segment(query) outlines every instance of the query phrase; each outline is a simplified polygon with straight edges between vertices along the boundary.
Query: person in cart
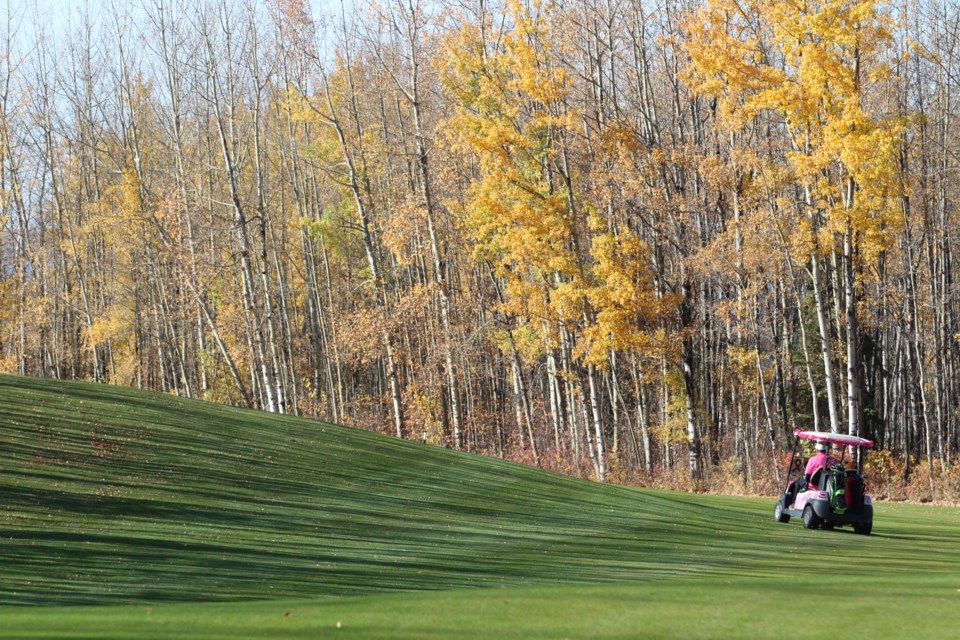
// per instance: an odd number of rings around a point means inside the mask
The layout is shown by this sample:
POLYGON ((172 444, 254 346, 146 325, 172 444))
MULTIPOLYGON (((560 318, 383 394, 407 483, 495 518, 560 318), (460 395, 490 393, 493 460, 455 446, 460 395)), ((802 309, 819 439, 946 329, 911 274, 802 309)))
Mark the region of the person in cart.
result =
POLYGON ((817 472, 825 468, 830 468, 838 462, 834 457, 828 456, 826 443, 821 442, 816 442, 815 448, 817 453, 808 459, 804 473, 804 486, 809 489, 813 489, 817 488, 817 483, 814 477, 817 472))

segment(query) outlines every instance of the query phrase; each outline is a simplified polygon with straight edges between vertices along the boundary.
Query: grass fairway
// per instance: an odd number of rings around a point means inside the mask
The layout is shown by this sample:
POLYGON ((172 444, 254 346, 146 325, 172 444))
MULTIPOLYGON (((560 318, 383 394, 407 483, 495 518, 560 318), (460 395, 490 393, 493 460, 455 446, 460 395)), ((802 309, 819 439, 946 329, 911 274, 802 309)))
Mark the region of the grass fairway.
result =
POLYGON ((782 526, 772 522, 772 501, 645 491, 582 482, 519 466, 327 425, 113 387, 0 376, 0 638, 749 638, 818 637, 837 633, 850 638, 952 637, 960 626, 960 518, 956 509, 877 504, 873 536, 858 536, 849 531, 805 531, 797 521, 782 526))

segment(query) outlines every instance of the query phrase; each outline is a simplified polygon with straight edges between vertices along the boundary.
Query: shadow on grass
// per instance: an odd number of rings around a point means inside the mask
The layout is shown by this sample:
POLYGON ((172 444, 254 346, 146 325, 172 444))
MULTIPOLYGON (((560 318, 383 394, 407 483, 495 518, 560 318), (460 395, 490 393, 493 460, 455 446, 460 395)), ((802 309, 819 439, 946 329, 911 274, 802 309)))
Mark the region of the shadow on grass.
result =
POLYGON ((776 525, 756 501, 638 491, 571 480, 525 468, 316 423, 104 386, 27 381, 21 387, 0 375, 0 563, 0 605, 70 605, 270 599, 510 585, 576 584, 649 581, 673 576, 792 575, 799 570, 816 573, 861 552, 892 570, 922 562, 935 550, 939 528, 913 540, 883 531, 875 540, 776 525), (117 447, 97 447, 107 439, 117 447))

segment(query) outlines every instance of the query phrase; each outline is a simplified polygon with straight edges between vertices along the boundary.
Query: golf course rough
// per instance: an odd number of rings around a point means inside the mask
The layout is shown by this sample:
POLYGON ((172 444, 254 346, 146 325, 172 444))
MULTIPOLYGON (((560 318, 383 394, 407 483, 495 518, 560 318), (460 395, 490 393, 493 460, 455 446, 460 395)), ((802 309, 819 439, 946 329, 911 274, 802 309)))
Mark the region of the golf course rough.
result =
POLYGON ((321 423, 110 386, 0 376, 0 636, 8 638, 451 638, 822 637, 826 626, 848 638, 951 637, 960 626, 960 518, 954 508, 877 503, 873 536, 856 536, 850 530, 806 531, 798 523, 776 524, 770 516, 774 501, 649 491, 584 482, 517 465, 321 423), (819 624, 801 624, 800 611, 815 611, 819 624))

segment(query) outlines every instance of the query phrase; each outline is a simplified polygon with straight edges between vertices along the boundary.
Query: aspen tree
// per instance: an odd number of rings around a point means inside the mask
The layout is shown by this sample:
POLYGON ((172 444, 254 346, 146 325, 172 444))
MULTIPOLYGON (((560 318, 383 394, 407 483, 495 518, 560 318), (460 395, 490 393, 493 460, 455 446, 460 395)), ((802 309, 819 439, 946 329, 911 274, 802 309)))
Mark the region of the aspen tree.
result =
MULTIPOLYGON (((847 389, 847 431, 858 434, 862 424, 862 370, 859 343, 861 328, 857 313, 865 268, 891 247, 892 232, 900 226, 896 211, 899 195, 897 144, 904 125, 901 119, 873 112, 867 100, 872 86, 890 72, 886 64, 891 45, 891 24, 880 12, 881 5, 874 1, 825 0, 821 2, 745 2, 718 0, 709 2, 687 23, 687 45, 699 93, 716 98, 719 117, 724 126, 736 131, 765 111, 781 117, 793 148, 785 157, 792 174, 789 180, 805 195, 796 208, 798 227, 809 229, 810 240, 806 243, 818 313, 828 396, 833 386, 831 335, 825 321, 826 300, 820 287, 819 267, 825 256, 838 261, 843 291, 834 290, 834 301, 843 311, 847 389)), ((828 399, 832 431, 840 430, 835 401, 828 399)))
MULTIPOLYGON (((503 49, 486 52, 487 43, 477 40, 482 31, 475 26, 462 30, 458 41, 449 43, 446 84, 462 106, 452 123, 464 147, 476 155, 482 176, 472 187, 469 211, 481 258, 492 261, 497 276, 506 282, 501 311, 510 317, 531 319, 524 330, 542 332, 545 340, 559 340, 562 352, 572 356, 574 331, 584 315, 584 272, 576 248, 583 222, 571 204, 571 186, 560 181, 562 156, 558 142, 563 130, 571 128, 574 115, 563 102, 567 80, 562 70, 552 67, 549 55, 550 30, 538 4, 529 11, 515 1, 507 5, 515 28, 503 36, 503 49)), ((604 478, 606 462, 598 408, 594 365, 587 364, 587 389, 567 389, 567 401, 580 397, 581 413, 591 425, 588 450, 598 478, 604 478)))

